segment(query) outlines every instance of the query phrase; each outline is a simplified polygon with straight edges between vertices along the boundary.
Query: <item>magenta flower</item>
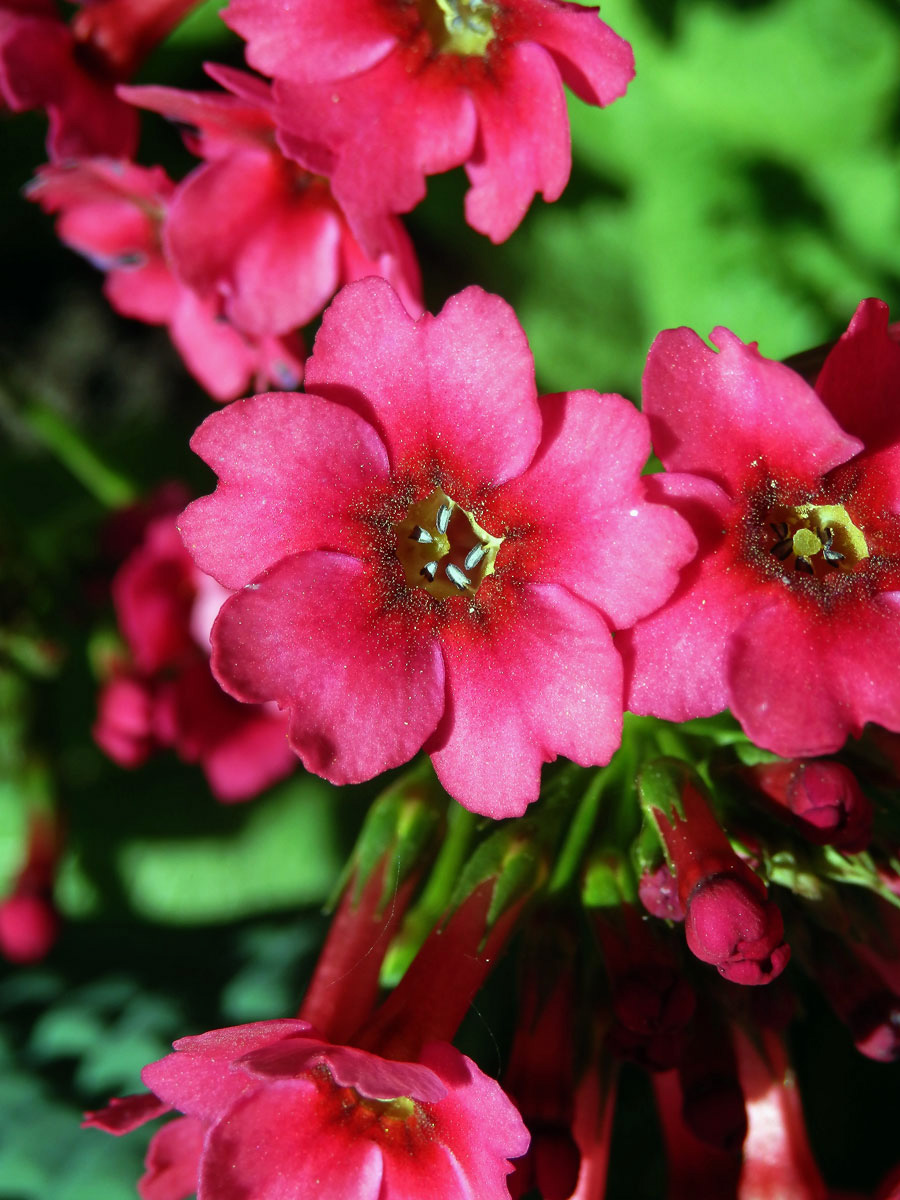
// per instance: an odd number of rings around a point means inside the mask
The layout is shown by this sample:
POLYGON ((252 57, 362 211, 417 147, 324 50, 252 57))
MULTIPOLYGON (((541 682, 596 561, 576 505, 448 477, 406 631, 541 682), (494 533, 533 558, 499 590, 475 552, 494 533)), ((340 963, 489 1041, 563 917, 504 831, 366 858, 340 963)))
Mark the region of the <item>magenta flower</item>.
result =
POLYGON ((221 690, 211 675, 208 656, 210 626, 227 593, 195 568, 176 531, 172 515, 150 521, 143 542, 133 550, 114 577, 112 588, 118 624, 130 652, 130 664, 117 666, 101 691, 93 734, 100 748, 126 769, 141 765, 157 747, 172 746, 183 761, 201 764, 213 794, 224 803, 249 799, 289 773, 297 763, 286 742, 286 719, 275 710, 238 704, 221 690))
POLYGON ((563 754, 584 765, 607 762, 620 740, 623 674, 609 630, 626 626, 664 601, 695 545, 686 525, 671 509, 647 503, 640 471, 649 448, 645 420, 621 397, 579 391, 538 399, 528 342, 506 303, 473 287, 452 298, 438 316, 413 321, 386 282, 368 279, 345 288, 326 313, 306 375, 313 395, 268 394, 237 403, 204 421, 191 444, 221 477, 216 493, 191 505, 181 519, 182 537, 200 567, 236 593, 224 605, 213 630, 213 671, 226 690, 244 701, 274 700, 291 711, 291 743, 309 769, 339 783, 364 780, 404 762, 424 745, 444 786, 467 807, 494 816, 518 815, 538 794, 541 763, 563 754))
POLYGON ((162 235, 166 256, 174 275, 206 303, 215 304, 235 328, 254 338, 285 336, 318 316, 341 284, 372 275, 383 275, 398 291, 408 310, 417 317, 422 311, 419 270, 412 244, 398 218, 386 215, 378 240, 382 253, 370 258, 361 250, 331 192, 327 180, 310 175, 280 153, 275 145, 269 88, 251 75, 219 66, 206 69, 228 92, 188 92, 162 87, 120 88, 120 94, 132 102, 181 123, 190 149, 205 160, 177 186, 168 207, 162 235))
POLYGON ((98 155, 131 156, 138 145, 138 118, 133 109, 116 95, 115 85, 129 78, 154 46, 194 7, 198 0, 84 0, 69 25, 64 23, 53 0, 0 0, 0 98, 14 111, 45 108, 49 117, 48 154, 55 161, 98 155))
POLYGON ((464 164, 472 187, 466 199, 466 220, 499 243, 516 229, 537 190, 549 201, 559 198, 570 172, 570 142, 563 81, 586 103, 605 106, 623 94, 634 73, 632 48, 599 19, 597 11, 557 0, 359 0, 321 5, 309 0, 286 5, 269 0, 231 0, 225 21, 248 41, 247 58, 252 66, 274 77, 281 147, 308 169, 331 177, 335 194, 364 245, 376 246, 382 214, 410 211, 425 195, 425 177, 464 164))
POLYGON ((154 325, 164 325, 191 373, 216 400, 231 400, 249 386, 295 386, 302 377, 303 348, 295 335, 254 337, 220 318, 220 304, 214 299, 204 299, 175 277, 163 253, 162 230, 175 185, 161 168, 146 168, 117 160, 95 159, 41 169, 27 191, 46 211, 60 213, 56 228, 61 240, 107 274, 103 292, 118 313, 154 325))
POLYGON ((158 1099, 131 1097, 87 1118, 87 1124, 120 1134, 172 1107, 184 1113, 190 1124, 174 1121, 155 1134, 141 1191, 144 1200, 174 1200, 197 1190, 198 1200, 231 1200, 251 1196, 264 1200, 317 1193, 342 1200, 387 1200, 426 1195, 441 1200, 506 1200, 509 1160, 524 1153, 530 1140, 520 1117, 497 1083, 446 1042, 427 1045, 416 1062, 396 1062, 366 1051, 321 1040, 304 1020, 274 1020, 214 1031, 175 1042, 175 1052, 143 1069, 142 1078, 158 1099), (188 1190, 162 1187, 161 1174, 166 1166, 188 1190))
POLYGON ((651 496, 670 499, 691 521, 702 549, 670 603, 622 638, 631 673, 629 708, 678 721, 730 708, 754 742, 788 758, 830 754, 869 720, 900 730, 900 410, 900 346, 888 337, 886 305, 867 299, 830 355, 813 390, 787 366, 765 359, 726 330, 714 330, 718 354, 687 329, 663 332, 651 348, 644 379, 644 404, 660 459, 675 476, 658 476, 648 484, 651 496))

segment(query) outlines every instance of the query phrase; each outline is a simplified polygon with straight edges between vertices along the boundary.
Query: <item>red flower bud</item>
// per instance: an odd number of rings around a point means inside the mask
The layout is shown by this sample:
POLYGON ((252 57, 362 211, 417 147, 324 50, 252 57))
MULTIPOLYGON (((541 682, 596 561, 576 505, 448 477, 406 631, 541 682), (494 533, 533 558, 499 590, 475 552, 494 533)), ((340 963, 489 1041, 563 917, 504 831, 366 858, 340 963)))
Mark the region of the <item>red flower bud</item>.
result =
POLYGON ((756 888, 743 878, 723 873, 700 880, 688 900, 685 928, 687 943, 692 952, 703 961, 714 964, 725 979, 742 984, 764 984, 775 978, 784 968, 790 958, 790 949, 783 941, 784 928, 781 913, 775 904, 767 899, 763 884, 756 888))
POLYGON ((56 938, 59 924, 57 915, 49 900, 42 894, 26 891, 13 893, 0 906, 0 953, 11 962, 23 964, 37 962, 44 958, 51 948, 56 938))
POLYGON ((859 852, 869 844, 874 809, 850 770, 838 762, 827 760, 792 761, 780 763, 763 764, 753 768, 748 773, 754 785, 758 788, 783 811, 790 813, 796 828, 811 842, 821 845, 828 844, 848 852, 859 852))

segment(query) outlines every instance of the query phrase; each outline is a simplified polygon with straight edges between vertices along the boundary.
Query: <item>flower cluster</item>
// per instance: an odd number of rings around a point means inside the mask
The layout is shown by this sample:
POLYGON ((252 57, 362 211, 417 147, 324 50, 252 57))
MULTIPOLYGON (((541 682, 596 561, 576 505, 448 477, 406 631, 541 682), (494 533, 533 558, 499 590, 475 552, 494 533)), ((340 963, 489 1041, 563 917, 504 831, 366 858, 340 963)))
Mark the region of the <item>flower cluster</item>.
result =
MULTIPOLYGON (((231 0, 223 15, 251 70, 207 63, 208 91, 132 82, 149 52, 193 7, 192 0, 85 0, 66 23, 47 0, 0 0, 0 96, 9 110, 46 109, 49 159, 25 190, 56 221, 59 238, 103 272, 105 295, 117 313, 166 328, 190 371, 220 406, 201 421, 190 446, 218 480, 209 495, 151 498, 117 515, 126 535, 109 588, 118 633, 95 658, 99 689, 94 741, 118 765, 135 770, 162 747, 202 769, 210 793, 225 803, 251 798, 301 767, 341 788, 405 767, 373 801, 337 890, 329 931, 298 1011, 184 1037, 141 1073, 148 1092, 111 1100, 85 1123, 118 1136, 160 1117, 138 1189, 143 1200, 278 1200, 315 1194, 330 1200, 518 1200, 537 1189, 546 1200, 603 1200, 621 1064, 647 1074, 666 1151, 670 1195, 730 1200, 821 1200, 828 1192, 809 1143, 788 1048, 788 1025, 811 994, 832 1009, 834 1036, 877 1064, 900 1061, 900 346, 884 302, 865 299, 811 380, 728 331, 664 330, 649 349, 640 408, 621 395, 582 388, 540 395, 529 340, 507 301, 473 284, 425 312, 416 250, 400 218, 424 200, 427 177, 463 167, 467 223, 496 243, 512 235, 537 195, 558 199, 571 171, 566 91, 599 108, 623 96, 635 71, 631 48, 589 6, 554 0, 231 0), (518 957, 511 1039, 493 1078, 453 1043, 480 989, 509 946, 518 957), (135 158, 142 113, 174 123, 196 165, 179 179, 135 158)), ((62 826, 34 809, 0 907, 0 951, 13 962, 48 954, 58 930, 53 891, 62 826)), ((95 460, 69 438, 65 452, 76 473, 95 460)))

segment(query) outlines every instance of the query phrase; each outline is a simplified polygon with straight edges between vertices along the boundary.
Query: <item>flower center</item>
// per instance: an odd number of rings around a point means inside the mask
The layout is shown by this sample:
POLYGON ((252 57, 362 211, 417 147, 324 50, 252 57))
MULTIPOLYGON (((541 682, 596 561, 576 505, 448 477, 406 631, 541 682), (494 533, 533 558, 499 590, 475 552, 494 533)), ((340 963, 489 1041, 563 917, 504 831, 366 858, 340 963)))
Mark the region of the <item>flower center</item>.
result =
POLYGON ((474 595, 485 578, 494 572, 495 559, 503 538, 495 538, 480 526, 469 512, 458 505, 439 487, 422 500, 410 505, 405 518, 396 527, 396 553, 410 587, 421 588, 439 599, 461 594, 474 595))
POLYGON ((842 505, 820 505, 804 504, 797 506, 777 506, 769 510, 766 521, 773 537, 769 552, 791 569, 820 578, 833 571, 848 571, 861 561, 869 557, 869 550, 863 533, 853 522, 842 505))
POLYGON ((470 56, 482 56, 494 37, 493 20, 496 8, 485 0, 417 0, 422 19, 435 47, 439 52, 470 56))

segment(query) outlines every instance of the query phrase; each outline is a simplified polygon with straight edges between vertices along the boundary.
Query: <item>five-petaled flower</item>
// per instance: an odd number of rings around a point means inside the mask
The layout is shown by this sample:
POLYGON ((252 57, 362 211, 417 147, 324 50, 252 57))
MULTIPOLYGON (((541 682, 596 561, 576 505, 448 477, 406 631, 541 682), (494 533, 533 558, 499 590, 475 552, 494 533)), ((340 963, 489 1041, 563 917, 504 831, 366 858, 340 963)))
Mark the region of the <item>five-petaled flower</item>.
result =
POLYGON ((628 707, 676 721, 731 709, 753 741, 787 758, 831 754, 870 720, 900 730, 900 380, 900 346, 889 337, 887 306, 867 299, 826 361, 814 389, 786 366, 766 359, 725 329, 713 331, 718 354, 687 328, 660 333, 650 352, 644 378, 644 404, 660 459, 675 475, 653 477, 651 494, 676 504, 691 521, 702 548, 666 609, 640 623, 622 639, 633 670, 628 707))
POLYGON ((538 796, 541 764, 563 754, 584 765, 607 762, 621 739, 622 665, 611 635, 664 602, 696 545, 687 525, 671 508, 647 502, 640 472, 649 448, 646 420, 622 397, 583 391, 538 398, 526 337, 505 302, 474 287, 452 298, 438 316, 412 320, 387 282, 369 279, 346 287, 327 311, 307 371, 308 395, 273 393, 238 402, 204 421, 191 444, 221 477, 216 494, 193 503, 180 520, 181 532, 199 567, 236 593, 225 603, 213 629, 213 670, 224 688, 243 701, 274 700, 291 711, 290 740, 308 768, 338 783, 360 781, 404 762, 424 745, 446 790, 473 810, 497 817, 521 813, 538 796))
POLYGON ((155 1095, 127 1097, 86 1118, 86 1124, 120 1135, 174 1107, 186 1115, 162 1127, 151 1144, 139 1193, 147 1200, 170 1200, 196 1191, 200 1199, 318 1195, 351 1200, 374 1200, 427 1195, 449 1200, 505 1200, 510 1161, 527 1151, 530 1136, 516 1110, 497 1083, 446 1041, 425 1045, 416 1062, 397 1062, 351 1046, 331 1044, 303 1020, 270 1020, 179 1039, 173 1053, 143 1069, 142 1078, 155 1095))
POLYGON ((539 190, 548 201, 559 198, 570 172, 570 139, 563 82, 588 104, 606 105, 623 95, 635 71, 631 47, 600 20, 596 10, 560 0, 339 0, 324 6, 312 0, 283 4, 268 0, 231 0, 224 20, 246 39, 249 65, 274 77, 281 148, 310 170, 330 176, 334 193, 364 246, 376 247, 384 212, 408 212, 425 196, 425 177, 464 164, 472 187, 466 199, 466 218, 473 227, 498 242, 511 235, 539 190))

